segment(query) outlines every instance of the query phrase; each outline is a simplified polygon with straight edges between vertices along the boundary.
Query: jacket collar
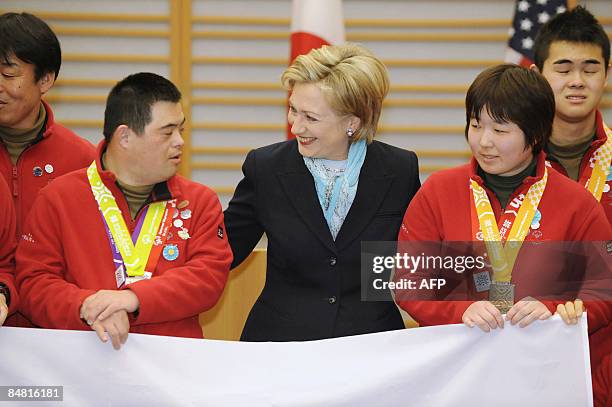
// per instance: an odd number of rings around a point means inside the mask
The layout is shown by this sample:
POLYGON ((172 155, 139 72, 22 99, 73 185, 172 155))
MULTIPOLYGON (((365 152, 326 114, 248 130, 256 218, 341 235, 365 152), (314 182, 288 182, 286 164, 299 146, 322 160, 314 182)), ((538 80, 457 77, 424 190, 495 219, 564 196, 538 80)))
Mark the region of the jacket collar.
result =
POLYGON ((41 99, 41 102, 46 112, 46 121, 43 126, 43 130, 39 136, 41 139, 49 137, 53 132, 56 123, 55 121, 53 112, 49 104, 45 101, 41 99))
MULTIPOLYGON (((531 185, 540 180, 544 177, 544 175, 546 164, 546 154, 542 150, 536 157, 537 162, 536 165, 536 172, 535 176, 529 176, 524 179, 522 183, 522 188, 529 188, 531 185)), ((485 187, 484 180, 478 174, 478 168, 479 168, 477 160, 472 156, 469 163, 470 171, 470 178, 477 182, 480 186, 485 187)))
MULTIPOLYGON (((604 124, 603 119, 601 112, 597 109, 596 113, 595 136, 592 142, 585 155, 589 155, 593 151, 601 146, 606 143, 607 137, 603 125, 604 124)), ((546 159, 552 162, 558 162, 557 158, 550 154, 548 143, 544 146, 544 150, 546 153, 546 159)))
POLYGON ((368 146, 365 159, 360 172, 358 188, 353 202, 345 220, 339 232, 335 242, 332 237, 320 206, 312 176, 305 165, 302 156, 299 152, 296 140, 292 140, 289 152, 280 164, 277 174, 278 179, 288 199, 304 222, 314 235, 327 247, 335 253, 342 250, 361 234, 364 228, 368 225, 383 201, 394 177, 388 173, 384 159, 381 155, 380 146, 376 141, 368 146))
POLYGON ((53 112, 49 104, 41 99, 41 102, 45 110, 46 114, 45 122, 42 127, 36 138, 32 141, 30 145, 34 145, 38 143, 44 139, 49 137, 53 133, 53 129, 55 126, 55 122, 53 112))
MULTIPOLYGON (((145 203, 145 205, 153 202, 175 199, 180 199, 182 195, 178 183, 177 175, 176 175, 165 181, 161 182, 155 185, 149 197, 145 203)), ((102 181, 113 194, 115 196, 123 196, 123 194, 118 186, 115 174, 104 168, 101 159, 103 154, 107 148, 107 142, 103 139, 97 146, 96 160, 96 165, 102 181)))
MULTIPOLYGON (((284 174, 297 173, 310 175, 310 173, 304 162, 303 157, 299 152, 297 142, 295 139, 287 142, 290 143, 290 153, 285 156, 279 166, 281 170, 278 172, 284 174)), ((380 158, 380 146, 378 142, 375 141, 367 146, 366 158, 362 167, 361 175, 367 167, 368 174, 373 175, 384 175, 388 173, 387 166, 385 160, 380 158)))
POLYGON ((606 143, 607 139, 603 124, 603 117, 599 109, 596 113, 596 134, 592 144, 591 145, 592 148, 598 148, 602 145, 606 143))

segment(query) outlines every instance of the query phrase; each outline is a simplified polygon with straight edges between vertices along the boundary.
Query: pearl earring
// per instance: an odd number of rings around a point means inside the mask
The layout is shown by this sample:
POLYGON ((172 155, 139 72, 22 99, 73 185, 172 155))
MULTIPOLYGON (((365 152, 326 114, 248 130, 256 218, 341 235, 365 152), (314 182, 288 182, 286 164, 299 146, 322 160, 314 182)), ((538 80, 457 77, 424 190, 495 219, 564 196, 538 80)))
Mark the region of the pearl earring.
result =
POLYGON ((354 132, 352 128, 348 128, 346 131, 346 133, 349 138, 353 137, 354 133, 354 132))

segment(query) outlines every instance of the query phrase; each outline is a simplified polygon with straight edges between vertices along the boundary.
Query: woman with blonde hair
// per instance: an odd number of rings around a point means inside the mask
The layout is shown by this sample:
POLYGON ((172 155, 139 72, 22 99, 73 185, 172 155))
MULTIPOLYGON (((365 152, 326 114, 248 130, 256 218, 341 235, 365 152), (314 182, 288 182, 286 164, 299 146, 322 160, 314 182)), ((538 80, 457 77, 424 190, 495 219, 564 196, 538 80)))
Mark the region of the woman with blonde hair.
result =
POLYGON ((382 62, 360 45, 347 44, 319 48, 297 58, 281 77, 284 88, 290 91, 288 118, 295 139, 260 148, 249 152, 243 165, 244 178, 240 181, 225 213, 225 224, 234 256, 233 268, 239 265, 250 253, 265 231, 268 241, 266 283, 245 324, 242 341, 287 341, 319 339, 404 328, 403 321, 393 302, 366 302, 361 300, 360 258, 362 241, 395 240, 406 207, 420 186, 416 154, 374 140, 383 101, 389 90, 388 74, 382 62))

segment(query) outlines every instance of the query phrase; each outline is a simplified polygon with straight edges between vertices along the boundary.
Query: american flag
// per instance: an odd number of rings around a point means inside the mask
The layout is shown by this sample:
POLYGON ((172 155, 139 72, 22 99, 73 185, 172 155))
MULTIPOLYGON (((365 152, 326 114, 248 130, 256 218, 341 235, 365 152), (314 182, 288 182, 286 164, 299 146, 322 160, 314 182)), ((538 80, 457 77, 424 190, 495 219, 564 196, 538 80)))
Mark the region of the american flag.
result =
POLYGON ((505 61, 529 67, 533 62, 533 50, 535 43, 535 39, 541 26, 557 14, 567 11, 567 0, 517 0, 512 26, 509 31, 510 38, 508 44, 505 61))

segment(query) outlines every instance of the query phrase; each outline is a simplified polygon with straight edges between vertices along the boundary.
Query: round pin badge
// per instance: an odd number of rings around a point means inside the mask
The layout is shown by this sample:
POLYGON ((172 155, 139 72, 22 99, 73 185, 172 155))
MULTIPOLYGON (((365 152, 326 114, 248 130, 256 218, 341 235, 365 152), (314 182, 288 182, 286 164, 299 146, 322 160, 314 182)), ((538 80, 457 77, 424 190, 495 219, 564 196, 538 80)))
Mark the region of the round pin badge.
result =
POLYGON ((53 165, 49 164, 46 164, 44 168, 46 173, 51 174, 54 172, 54 168, 53 165))
POLYGON ((190 209, 186 209, 182 211, 181 210, 180 217, 185 220, 191 218, 192 214, 190 209))
POLYGON ((540 209, 536 209, 533 219, 531 223, 531 228, 535 230, 539 229, 542 216, 540 211, 538 210, 540 209))
POLYGON ((179 215, 179 210, 175 208, 173 210, 173 218, 176 219, 179 215))
POLYGON ((610 191, 610 185, 606 183, 603 188, 603 192, 606 193, 610 191))
POLYGON ((43 169, 40 167, 37 166, 33 168, 33 175, 36 177, 41 177, 43 174, 43 169))
POLYGON ((186 208, 189 204, 189 202, 188 200, 184 200, 182 201, 177 205, 178 209, 182 209, 186 208))
POLYGON ((181 229, 177 234, 181 239, 186 240, 190 238, 190 236, 187 230, 185 229, 181 229))
POLYGON ((178 246, 174 244, 169 244, 164 247, 163 252, 163 257, 168 261, 173 261, 177 259, 179 255, 179 253, 178 246))
POLYGON ((183 226, 183 222, 182 220, 177 218, 173 221, 173 225, 178 228, 182 227, 183 226))

